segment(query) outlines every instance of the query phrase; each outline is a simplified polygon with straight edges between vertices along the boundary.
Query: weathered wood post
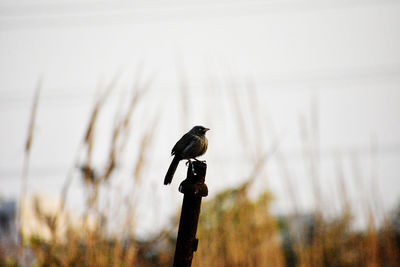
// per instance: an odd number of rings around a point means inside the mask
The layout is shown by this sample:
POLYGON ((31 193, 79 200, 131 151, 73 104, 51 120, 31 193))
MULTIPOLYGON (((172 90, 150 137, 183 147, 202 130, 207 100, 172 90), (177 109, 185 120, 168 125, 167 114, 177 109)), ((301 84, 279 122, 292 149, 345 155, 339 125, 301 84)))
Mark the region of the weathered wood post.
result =
POLYGON ((179 191, 184 194, 178 233, 173 266, 176 267, 190 267, 193 259, 193 253, 197 250, 198 242, 196 235, 200 211, 202 197, 208 196, 208 189, 205 183, 206 170, 207 166, 205 162, 198 161, 194 161, 189 163, 187 174, 187 178, 179 185, 179 191))

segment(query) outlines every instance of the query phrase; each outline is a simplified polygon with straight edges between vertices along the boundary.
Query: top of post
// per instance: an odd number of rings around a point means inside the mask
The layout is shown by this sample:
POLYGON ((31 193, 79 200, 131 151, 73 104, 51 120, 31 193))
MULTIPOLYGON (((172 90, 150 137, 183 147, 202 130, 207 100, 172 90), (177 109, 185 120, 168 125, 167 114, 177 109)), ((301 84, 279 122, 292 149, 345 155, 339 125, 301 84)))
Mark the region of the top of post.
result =
POLYGON ((206 161, 199 161, 189 161, 187 173, 187 178, 181 183, 179 187, 179 191, 184 194, 188 194, 203 197, 208 195, 208 189, 205 183, 205 178, 207 167, 206 161))

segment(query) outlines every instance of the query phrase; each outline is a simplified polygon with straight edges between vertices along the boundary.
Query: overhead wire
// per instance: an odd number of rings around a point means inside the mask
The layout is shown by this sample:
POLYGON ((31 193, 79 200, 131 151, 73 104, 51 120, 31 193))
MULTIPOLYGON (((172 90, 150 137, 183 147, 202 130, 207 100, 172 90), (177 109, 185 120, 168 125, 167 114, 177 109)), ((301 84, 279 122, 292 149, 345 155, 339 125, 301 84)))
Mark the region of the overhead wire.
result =
POLYGON ((125 3, 117 5, 111 2, 101 2, 99 3, 87 2, 76 4, 54 4, 50 2, 46 4, 36 5, 18 5, 20 6, 6 5, 0 6, 0 30, 15 30, 41 28, 73 27, 86 26, 96 26, 114 24, 120 24, 136 22, 140 23, 173 20, 183 20, 204 19, 228 17, 237 17, 251 15, 261 15, 271 13, 294 12, 318 9, 349 8, 372 5, 398 4, 400 1, 392 0, 370 0, 360 1, 356 0, 342 1, 332 1, 292 0, 283 2, 273 1, 222 1, 194 3, 179 2, 178 4, 156 4, 138 5, 125 3), (52 11, 46 13, 46 9, 52 11), (25 16, 23 12, 25 9, 25 16))

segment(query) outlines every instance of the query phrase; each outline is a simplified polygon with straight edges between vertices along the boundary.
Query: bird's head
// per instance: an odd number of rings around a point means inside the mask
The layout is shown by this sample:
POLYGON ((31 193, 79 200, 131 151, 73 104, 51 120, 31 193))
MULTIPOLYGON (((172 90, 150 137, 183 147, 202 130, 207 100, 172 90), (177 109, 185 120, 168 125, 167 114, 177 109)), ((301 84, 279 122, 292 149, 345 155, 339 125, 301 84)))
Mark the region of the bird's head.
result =
POLYGON ((199 136, 206 135, 204 134, 211 129, 207 128, 206 128, 202 126, 196 126, 192 128, 190 132, 199 136))

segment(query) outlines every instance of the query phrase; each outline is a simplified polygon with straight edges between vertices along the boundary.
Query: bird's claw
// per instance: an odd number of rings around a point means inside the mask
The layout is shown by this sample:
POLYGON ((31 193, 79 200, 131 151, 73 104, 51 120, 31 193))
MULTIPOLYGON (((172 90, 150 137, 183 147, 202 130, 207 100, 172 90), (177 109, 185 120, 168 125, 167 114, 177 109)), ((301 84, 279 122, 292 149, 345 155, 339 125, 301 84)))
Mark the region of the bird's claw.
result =
MULTIPOLYGON (((194 167, 191 160, 190 159, 184 164, 187 166, 191 166, 191 168, 193 175, 197 175, 195 171, 194 167)), ((197 159, 194 160, 199 161, 197 159)))
POLYGON ((195 159, 197 162, 206 163, 206 160, 199 160, 195 158, 195 159))

